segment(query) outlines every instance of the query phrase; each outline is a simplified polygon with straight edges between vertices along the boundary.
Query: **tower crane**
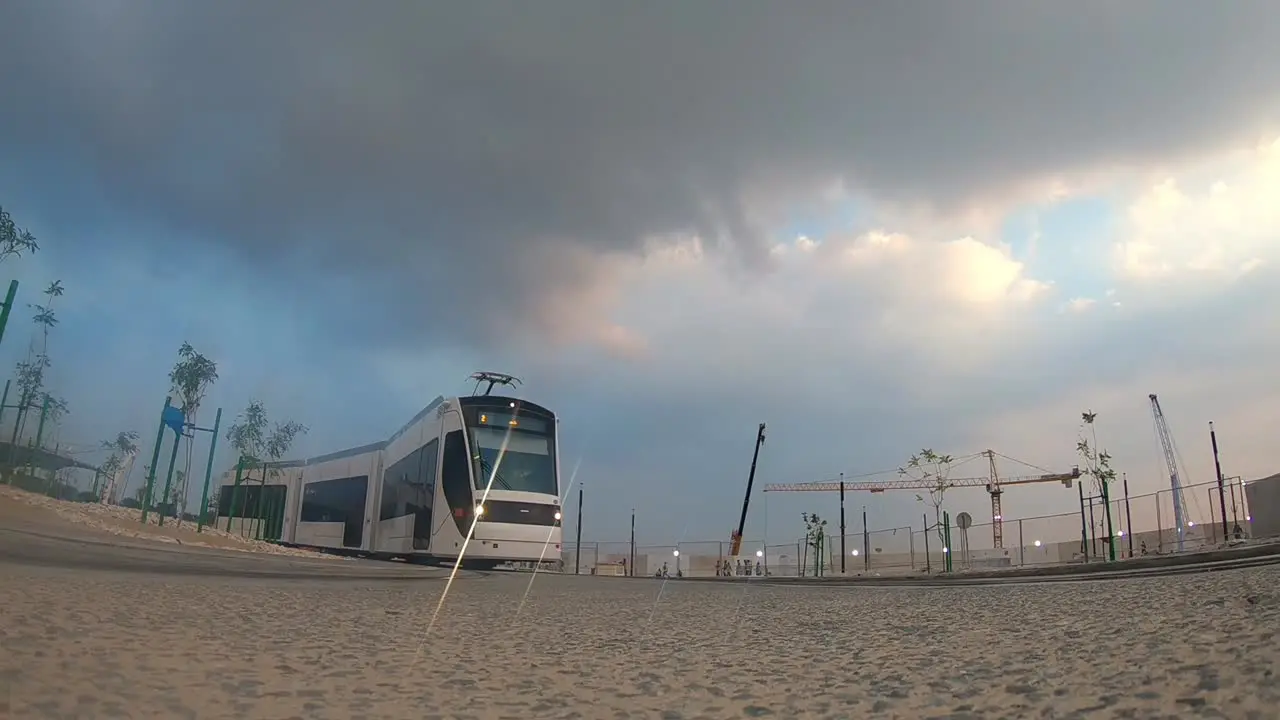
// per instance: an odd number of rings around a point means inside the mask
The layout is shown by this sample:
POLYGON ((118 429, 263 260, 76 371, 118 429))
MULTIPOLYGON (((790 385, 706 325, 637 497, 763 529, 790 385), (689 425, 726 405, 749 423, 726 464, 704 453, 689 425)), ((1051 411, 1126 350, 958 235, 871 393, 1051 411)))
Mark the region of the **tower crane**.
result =
POLYGON ((1169 473, 1172 495, 1175 523, 1177 535, 1176 539, 1178 552, 1182 552, 1184 543, 1184 525, 1186 510, 1178 468, 1177 452, 1166 420, 1156 394, 1149 394, 1149 400, 1151 405, 1156 432, 1160 441, 1169 473))
POLYGON ((989 449, 980 454, 987 457, 989 462, 989 475, 985 477, 945 478, 939 480, 911 478, 901 478, 890 480, 834 480, 787 484, 770 484, 765 486, 764 492, 839 492, 842 486, 846 490, 860 490, 878 493, 890 490, 938 490, 940 483, 944 490, 959 487, 983 487, 991 497, 994 548, 1003 548, 1003 521, 1001 507, 1001 497, 1005 488, 1009 486, 1053 482, 1059 482, 1069 488, 1081 475, 1078 465, 1067 473, 1047 473, 1042 475, 1002 477, 998 474, 995 458, 1000 454, 989 449))

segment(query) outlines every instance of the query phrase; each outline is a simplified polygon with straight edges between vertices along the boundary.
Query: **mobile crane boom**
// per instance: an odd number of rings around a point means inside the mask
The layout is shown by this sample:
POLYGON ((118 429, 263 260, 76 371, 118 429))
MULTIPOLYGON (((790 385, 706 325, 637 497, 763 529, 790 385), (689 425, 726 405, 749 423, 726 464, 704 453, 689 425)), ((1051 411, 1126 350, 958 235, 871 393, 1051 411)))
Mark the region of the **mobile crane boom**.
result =
POLYGON ((754 481, 760 449, 765 440, 766 423, 759 423, 758 431, 743 504, 738 527, 731 537, 731 548, 729 557, 737 557, 740 550, 754 481))

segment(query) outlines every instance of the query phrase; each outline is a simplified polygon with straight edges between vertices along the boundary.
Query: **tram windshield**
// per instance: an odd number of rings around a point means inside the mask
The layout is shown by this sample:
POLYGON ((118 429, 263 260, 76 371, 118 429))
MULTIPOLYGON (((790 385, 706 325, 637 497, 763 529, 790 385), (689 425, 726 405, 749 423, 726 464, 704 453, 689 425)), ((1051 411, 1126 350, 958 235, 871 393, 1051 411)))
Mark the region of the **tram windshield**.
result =
POLYGON ((518 429, 504 421, 500 424, 486 424, 470 429, 474 463, 473 473, 476 489, 483 491, 493 477, 491 490, 506 490, 539 493, 558 496, 554 438, 541 420, 531 424, 537 429, 518 429))

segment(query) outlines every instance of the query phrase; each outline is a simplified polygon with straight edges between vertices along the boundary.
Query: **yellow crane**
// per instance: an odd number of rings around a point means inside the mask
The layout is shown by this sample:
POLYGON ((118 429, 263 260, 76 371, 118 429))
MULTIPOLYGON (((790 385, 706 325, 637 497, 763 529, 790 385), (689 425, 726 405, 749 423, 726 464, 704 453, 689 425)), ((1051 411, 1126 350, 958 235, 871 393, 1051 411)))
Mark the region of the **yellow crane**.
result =
POLYGON ((1012 460, 989 449, 980 454, 986 456, 989 462, 989 475, 984 477, 948 478, 943 479, 902 477, 890 480, 834 480, 787 484, 770 484, 765 486, 764 492, 825 492, 866 491, 877 493, 893 490, 919 490, 934 491, 959 487, 984 487, 991 498, 994 548, 1003 548, 1003 538, 1001 498, 1005 488, 1010 486, 1052 482, 1059 482, 1069 488, 1081 475, 1079 468, 1075 467, 1068 473, 1048 473, 1040 475, 1000 477, 996 464, 996 455, 1012 460))

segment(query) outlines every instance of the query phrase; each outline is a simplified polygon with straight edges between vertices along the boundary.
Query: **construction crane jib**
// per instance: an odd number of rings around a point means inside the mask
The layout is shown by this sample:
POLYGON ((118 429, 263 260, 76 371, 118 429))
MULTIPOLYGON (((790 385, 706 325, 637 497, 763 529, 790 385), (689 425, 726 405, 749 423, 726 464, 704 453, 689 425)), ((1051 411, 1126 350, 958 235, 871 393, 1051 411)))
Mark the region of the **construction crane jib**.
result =
MULTIPOLYGON (((1051 482, 1059 482, 1069 488, 1081 475, 1079 468, 1075 466, 1069 473, 1051 473, 1040 475, 1000 478, 996 467, 994 450, 987 450, 982 453, 989 460, 989 475, 984 477, 948 478, 944 481, 947 489, 963 487, 983 487, 991 497, 993 542, 995 549, 1003 548, 1003 523, 1001 500, 1004 489, 1010 486, 1051 482)), ((867 491, 876 493, 894 490, 937 490, 937 483, 915 478, 899 478, 888 480, 843 480, 845 491, 867 491)), ((827 481, 787 484, 770 484, 765 486, 764 492, 840 492, 841 481, 827 481)))

